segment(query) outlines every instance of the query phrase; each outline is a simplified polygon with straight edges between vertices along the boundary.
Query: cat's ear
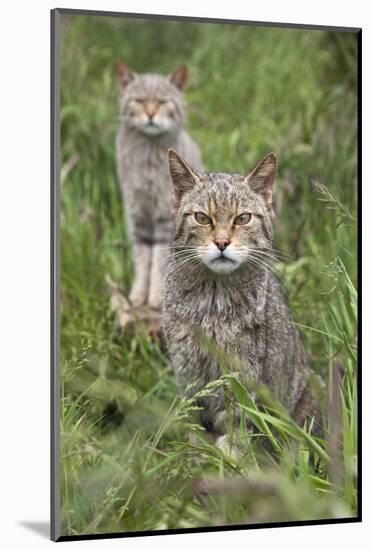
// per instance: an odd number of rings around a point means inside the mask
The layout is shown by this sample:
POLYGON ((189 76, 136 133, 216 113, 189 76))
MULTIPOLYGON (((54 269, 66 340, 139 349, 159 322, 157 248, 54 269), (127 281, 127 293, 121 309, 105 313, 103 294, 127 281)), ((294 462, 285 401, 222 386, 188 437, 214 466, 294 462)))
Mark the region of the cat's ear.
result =
POLYGON ((188 77, 188 69, 186 65, 181 65, 178 69, 168 76, 171 83, 175 85, 180 91, 184 91, 188 77))
POLYGON ((121 92, 124 92, 128 84, 134 79, 136 75, 125 63, 120 60, 119 59, 116 63, 116 70, 121 86, 121 92))
POLYGON ((272 200, 272 190, 277 171, 277 156, 273 153, 269 153, 254 169, 246 178, 245 182, 249 184, 250 188, 255 192, 263 196, 267 207, 270 207, 272 200))
POLYGON ((176 151, 172 149, 168 149, 168 161, 171 178, 173 183, 174 197, 174 204, 177 209, 185 192, 192 190, 195 184, 200 181, 198 176, 192 169, 176 151))

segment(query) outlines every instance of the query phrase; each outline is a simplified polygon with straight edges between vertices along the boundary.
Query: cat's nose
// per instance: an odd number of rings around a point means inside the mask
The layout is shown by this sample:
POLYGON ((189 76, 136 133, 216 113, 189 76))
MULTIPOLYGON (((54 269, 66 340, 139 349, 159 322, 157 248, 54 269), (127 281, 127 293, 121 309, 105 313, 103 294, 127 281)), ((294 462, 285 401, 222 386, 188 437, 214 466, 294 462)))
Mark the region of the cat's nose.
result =
POLYGON ((217 246, 220 251, 224 251, 226 248, 230 243, 230 239, 226 238, 218 238, 214 240, 215 245, 217 246))
POLYGON ((145 110, 147 115, 150 120, 152 120, 152 119, 156 113, 156 105, 155 105, 151 102, 152 103, 147 103, 145 106, 145 110))

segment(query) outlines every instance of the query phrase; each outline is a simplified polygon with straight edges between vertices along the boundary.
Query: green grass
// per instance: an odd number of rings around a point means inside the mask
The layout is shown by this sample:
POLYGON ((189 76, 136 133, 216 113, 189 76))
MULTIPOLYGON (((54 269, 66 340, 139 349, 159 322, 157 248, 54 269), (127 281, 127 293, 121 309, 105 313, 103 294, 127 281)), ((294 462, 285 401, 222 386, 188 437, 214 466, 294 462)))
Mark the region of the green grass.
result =
POLYGON ((356 215, 357 206, 356 155, 356 38, 351 34, 170 22, 146 22, 76 16, 63 19, 61 136, 62 140, 61 245, 61 297, 62 413, 61 502, 63 535, 196 527, 215 525, 348 517, 357 515, 357 370, 356 345, 357 300, 356 215), (133 335, 120 335, 110 308, 106 274, 127 291, 132 279, 131 249, 125 226, 115 165, 114 142, 118 124, 118 89, 113 65, 119 56, 137 71, 170 72, 183 62, 189 66, 191 76, 188 94, 190 132, 200 145, 207 169, 246 173, 271 149, 279 156, 279 174, 275 189, 277 245, 290 259, 277 267, 316 370, 326 380, 330 402, 326 441, 312 438, 309 425, 302 431, 268 398, 263 409, 257 410, 243 386, 228 372, 220 382, 258 427, 258 435, 249 438, 242 424, 236 434, 243 445, 243 456, 231 459, 209 443, 191 417, 194 404, 179 397, 166 352, 139 330, 133 335), (189 443, 189 431, 195 432, 197 443, 189 443), (261 443, 269 439, 272 450, 261 443))

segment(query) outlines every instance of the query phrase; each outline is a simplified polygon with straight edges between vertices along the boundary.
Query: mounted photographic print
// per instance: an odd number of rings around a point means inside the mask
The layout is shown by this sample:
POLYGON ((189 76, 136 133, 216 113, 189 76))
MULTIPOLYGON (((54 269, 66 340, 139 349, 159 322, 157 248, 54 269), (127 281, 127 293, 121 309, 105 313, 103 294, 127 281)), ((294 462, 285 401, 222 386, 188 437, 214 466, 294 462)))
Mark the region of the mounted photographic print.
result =
POLYGON ((358 258, 360 87, 361 29, 57 9, 52 11, 52 539, 64 540, 360 521, 358 405, 360 373, 357 367, 358 258))

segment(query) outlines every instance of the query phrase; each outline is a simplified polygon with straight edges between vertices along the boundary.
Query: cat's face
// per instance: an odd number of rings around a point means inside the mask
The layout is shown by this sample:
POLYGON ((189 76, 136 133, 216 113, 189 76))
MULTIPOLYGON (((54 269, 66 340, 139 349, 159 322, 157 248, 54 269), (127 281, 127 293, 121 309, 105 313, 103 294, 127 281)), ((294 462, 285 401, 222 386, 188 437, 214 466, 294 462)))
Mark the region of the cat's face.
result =
POLYGON ((272 222, 271 193, 276 171, 276 157, 271 153, 247 176, 225 174, 221 173, 200 175, 195 173, 175 151, 169 150, 169 167, 174 186, 175 219, 176 223, 175 246, 179 259, 189 260, 190 265, 202 264, 212 271, 218 273, 231 273, 247 262, 263 265, 269 263, 269 251, 272 247, 272 222))
POLYGON ((185 113, 184 100, 182 92, 187 78, 187 69, 183 66, 170 76, 164 76, 156 74, 146 74, 140 75, 132 72, 124 64, 119 63, 117 67, 120 79, 121 87, 120 110, 122 119, 127 127, 135 129, 148 136, 157 136, 168 133, 174 133, 184 125, 185 113))

